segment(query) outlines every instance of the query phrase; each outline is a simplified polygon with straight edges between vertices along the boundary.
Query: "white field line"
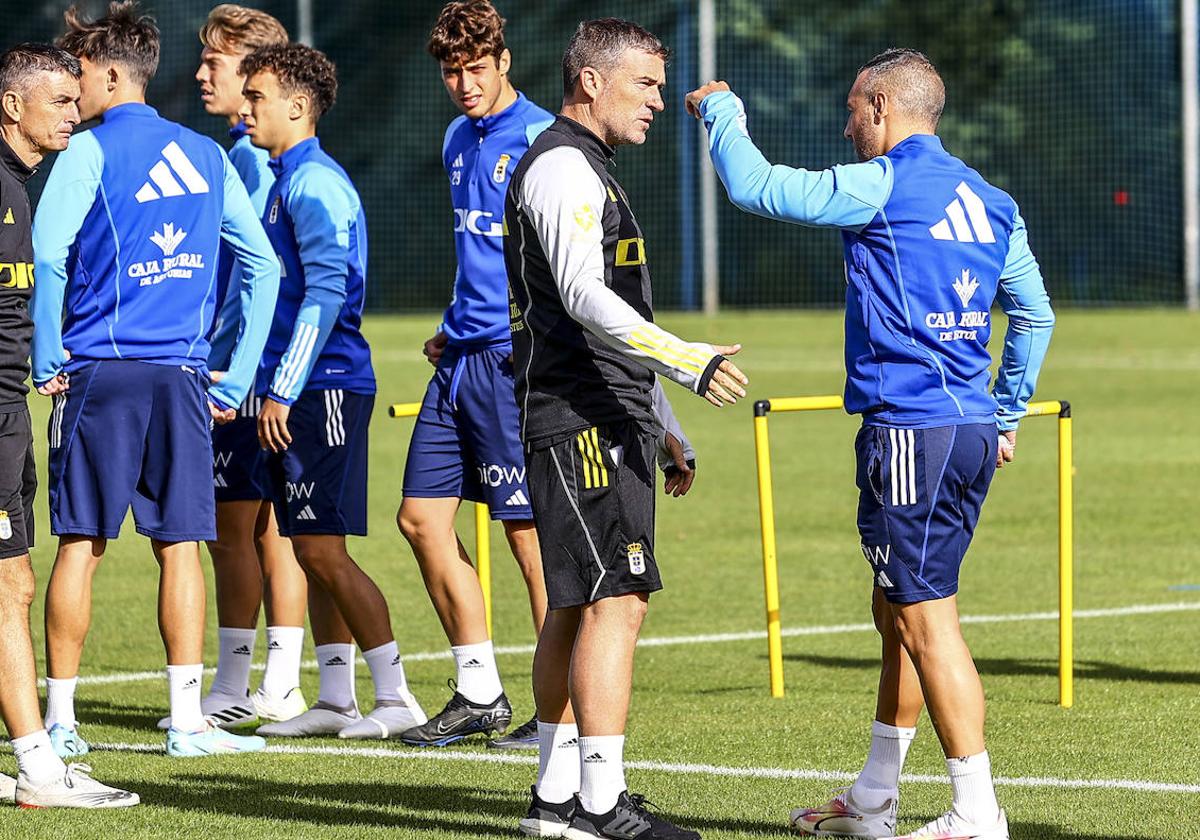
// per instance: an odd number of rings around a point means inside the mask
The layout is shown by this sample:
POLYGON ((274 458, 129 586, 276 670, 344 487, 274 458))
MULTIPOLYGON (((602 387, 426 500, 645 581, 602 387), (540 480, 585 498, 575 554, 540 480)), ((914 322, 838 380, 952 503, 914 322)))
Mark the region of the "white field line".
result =
MULTIPOLYGON (((638 647, 658 647, 682 645, 713 644, 766 639, 766 632, 760 630, 730 633, 642 638, 638 643, 638 647)), ((1200 611, 1200 602, 1179 602, 1074 611, 1074 619, 1104 618, 1190 611, 1200 611)), ((104 685, 146 681, 165 678, 165 670, 122 672, 79 677, 79 685, 104 685)), ((814 636, 861 632, 874 632, 874 625, 870 623, 856 623, 785 628, 781 631, 784 637, 814 636)), ((962 624, 983 624, 1054 620, 1059 619, 1056 611, 1030 613, 964 616, 959 617, 962 624)), ((404 653, 403 658, 406 663, 436 660, 448 660, 453 657, 449 650, 404 653)), ((496 655, 528 655, 533 653, 534 645, 496 646, 496 655)), ((302 668, 311 670, 317 667, 315 659, 302 662, 302 668)), ((256 663, 251 667, 256 670, 264 670, 264 663, 256 663)), ((206 668, 205 674, 215 674, 215 668, 206 668)), ((357 663, 364 664, 360 656, 357 663)))
MULTIPOLYGON (((388 759, 402 761, 432 761, 537 766, 538 758, 531 754, 484 753, 447 750, 401 750, 378 747, 371 748, 302 746, 268 746, 264 752, 275 754, 337 756, 388 759)), ((666 773, 750 779, 789 780, 810 780, 832 782, 852 781, 858 774, 839 771, 762 767, 742 767, 651 761, 625 761, 627 769, 666 773)), ((1146 793, 1171 793, 1200 794, 1200 784, 1167 783, 1124 779, 1067 779, 1048 777, 996 777, 995 785, 1014 787, 1039 788, 1125 790, 1146 793)), ((163 747, 157 744, 108 743, 92 745, 99 750, 145 753, 162 753, 163 747)), ((948 784, 948 777, 930 774, 903 774, 900 781, 911 783, 948 784)))

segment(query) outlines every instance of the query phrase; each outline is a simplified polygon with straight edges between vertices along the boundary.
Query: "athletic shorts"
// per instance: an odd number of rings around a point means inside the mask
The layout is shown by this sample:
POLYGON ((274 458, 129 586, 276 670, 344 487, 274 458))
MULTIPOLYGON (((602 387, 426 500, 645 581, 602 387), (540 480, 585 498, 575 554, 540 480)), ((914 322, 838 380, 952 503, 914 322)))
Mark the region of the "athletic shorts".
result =
POLYGON ((972 538, 995 468, 998 433, 993 423, 918 429, 906 429, 869 425, 861 428, 856 439, 857 483, 860 491, 858 521, 862 550, 873 570, 876 582, 890 603, 911 603, 946 598, 957 593, 960 567, 972 538))
POLYGON ((250 395, 238 410, 236 418, 228 423, 215 425, 212 431, 213 453, 213 487, 217 503, 271 499, 271 483, 267 463, 267 453, 262 449, 258 439, 257 418, 263 398, 250 395))
POLYGON ((528 520, 534 518, 529 502, 524 451, 519 434, 519 413, 515 398, 512 362, 509 349, 470 349, 447 346, 429 385, 411 437, 403 483, 403 496, 421 498, 458 498, 487 503, 493 520, 528 520))
POLYGON ((589 428, 549 447, 530 452, 527 457, 534 519, 538 533, 550 609, 573 607, 632 592, 654 592, 663 588, 654 554, 656 439, 632 422, 589 428))
POLYGON ((32 442, 31 418, 27 408, 0 414, 0 560, 25 555, 34 544, 34 532, 33 503, 37 482, 32 442))
POLYGON ((367 535, 368 428, 374 403, 374 395, 359 394, 337 389, 304 391, 291 407, 287 425, 292 441, 283 453, 269 453, 267 459, 274 505, 281 535, 367 535))
POLYGON ((69 391, 55 396, 49 424, 49 501, 53 534, 116 538, 131 505, 138 533, 167 543, 215 539, 215 508, 211 482, 212 456, 206 375, 192 367, 132 360, 105 360, 85 364, 71 373, 69 391))

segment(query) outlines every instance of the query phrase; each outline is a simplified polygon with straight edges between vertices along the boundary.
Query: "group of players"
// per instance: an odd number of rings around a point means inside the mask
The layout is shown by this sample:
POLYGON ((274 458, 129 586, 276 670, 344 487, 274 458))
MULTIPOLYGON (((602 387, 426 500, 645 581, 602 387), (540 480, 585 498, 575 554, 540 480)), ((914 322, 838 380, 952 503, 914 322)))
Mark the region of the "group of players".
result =
MULTIPOLYGON (((538 642, 533 669, 536 717, 490 746, 540 750, 524 834, 578 838, 699 838, 650 811, 625 785, 623 751, 635 645, 650 593, 662 588, 654 550, 655 475, 661 467, 669 495, 688 492, 696 459, 656 378, 667 378, 718 406, 744 398, 747 379, 728 358, 741 348, 685 341, 655 325, 644 234, 610 165, 617 146, 643 143, 662 101, 667 49, 647 30, 616 18, 582 22, 563 55, 564 104, 556 118, 514 90, 501 17, 487 0, 449 2, 432 29, 428 48, 461 115, 447 129, 441 154, 451 189, 458 268, 452 301, 424 352, 435 367, 411 440, 397 524, 412 548, 457 663, 453 695, 432 719, 409 690, 383 595, 347 552, 346 535, 366 535, 367 435, 376 386, 362 330, 368 233, 360 200, 347 174, 319 145, 316 125, 337 99, 336 69, 320 51, 292 42, 274 17, 229 3, 214 8, 201 32, 200 92, 207 112, 229 123, 230 150, 159 116, 144 100, 160 54, 156 25, 128 0, 93 22, 70 10, 58 47, 24 44, 0 56, 0 203, 9 209, 0 232, 4 367, 0 371, 2 641, 0 704, 19 768, 0 794, 26 806, 117 807, 138 804, 138 795, 103 785, 72 759, 89 752, 74 713, 74 691, 90 614, 90 580, 130 506, 160 565, 159 617, 168 663, 167 755, 183 757, 259 751, 271 735, 395 739, 414 746, 440 747, 476 733, 505 733, 512 720, 485 621, 482 591, 453 525, 461 500, 484 501, 503 527, 527 583, 538 642), (32 334, 32 382, 54 401, 48 428, 51 526, 60 543, 47 592, 47 713, 40 717, 28 624, 34 471, 25 382, 32 334), (204 594, 198 542, 208 541, 216 576, 219 648, 216 679, 201 698, 204 594), (306 606, 320 669, 319 698, 309 707, 298 688, 306 606), (32 223, 23 184, 48 152, 59 152, 32 223), (362 716, 353 690, 356 643, 375 683, 374 709, 362 716), (267 662, 260 687, 248 686, 260 604, 267 612, 267 662), (224 729, 263 721, 254 736, 224 729), (77 123, 97 119, 95 128, 71 137, 77 123)), ((847 410, 865 415, 857 446, 861 545, 875 575, 874 614, 884 643, 880 688, 867 763, 854 784, 820 807, 793 810, 790 826, 808 836, 890 837, 895 835, 900 768, 926 702, 952 777, 953 809, 905 838, 992 840, 1009 837, 983 742, 983 690, 957 626, 956 578, 994 470, 1013 458, 1016 431, 1047 348, 1054 317, 1015 202, 944 151, 935 134, 946 96, 940 75, 920 52, 893 49, 864 64, 849 95, 846 132, 862 162, 818 172, 769 165, 748 136, 743 103, 720 81, 687 94, 686 109, 706 124, 713 163, 735 205, 762 216, 843 230, 847 271, 847 410), (989 306, 998 299, 1011 319, 997 380, 988 392, 989 306)))

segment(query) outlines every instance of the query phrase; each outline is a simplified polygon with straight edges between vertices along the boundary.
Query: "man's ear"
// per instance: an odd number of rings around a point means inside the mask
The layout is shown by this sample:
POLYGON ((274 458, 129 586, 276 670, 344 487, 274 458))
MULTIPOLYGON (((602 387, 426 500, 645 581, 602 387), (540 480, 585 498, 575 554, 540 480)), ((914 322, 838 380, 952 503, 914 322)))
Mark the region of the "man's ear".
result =
POLYGON ((23 98, 16 91, 10 90, 5 90, 0 98, 0 109, 2 109, 4 116, 15 123, 20 121, 24 108, 23 98))
POLYGON ((111 92, 116 89, 120 80, 120 74, 116 66, 109 66, 106 72, 106 77, 105 79, 107 91, 111 92))
POLYGON ((890 105, 890 101, 886 92, 882 91, 878 91, 873 95, 872 102, 873 119, 876 125, 889 115, 890 105))
POLYGON ((586 66, 581 69, 579 83, 583 92, 593 101, 597 99, 603 88, 603 80, 599 72, 594 68, 586 66))
POLYGON ((312 104, 311 99, 307 93, 297 93, 289 97, 289 119, 296 120, 311 116, 312 110, 312 104))
POLYGON ((501 75, 507 75, 511 67, 511 54, 510 50, 506 48, 502 52, 499 57, 497 62, 498 70, 501 75))

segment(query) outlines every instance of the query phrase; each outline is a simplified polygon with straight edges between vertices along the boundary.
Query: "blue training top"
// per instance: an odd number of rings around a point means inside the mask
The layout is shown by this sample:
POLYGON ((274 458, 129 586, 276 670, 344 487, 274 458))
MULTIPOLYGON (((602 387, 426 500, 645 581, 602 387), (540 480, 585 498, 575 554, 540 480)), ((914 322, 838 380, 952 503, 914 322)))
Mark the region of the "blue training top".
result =
MULTIPOLYGON (((219 310, 210 339, 211 348, 208 363, 211 370, 222 370, 229 360, 236 341, 240 322, 238 296, 227 294, 236 264, 230 249, 222 245, 219 258, 218 279, 219 299, 224 301, 219 310)), ((246 188, 257 216, 261 218, 264 212, 268 193, 275 177, 269 166, 269 152, 252 145, 243 123, 240 123, 228 132, 235 142, 228 152, 230 160, 246 188)))
POLYGON ((210 388, 210 398, 224 408, 237 408, 251 386, 269 326, 278 287, 279 267, 240 178, 217 143, 162 117, 146 104, 128 103, 107 110, 98 126, 72 138, 68 149, 60 154, 48 179, 34 222, 36 286, 31 309, 35 321, 33 380, 39 385, 78 365, 97 360, 130 359, 167 364, 188 364, 204 371, 209 351, 208 336, 216 307, 218 247, 222 241, 231 248, 239 265, 240 340, 232 354, 225 378, 210 388))
POLYGON ((450 123, 445 135, 442 156, 449 179, 454 215, 455 244, 458 260, 453 297, 444 314, 442 327, 450 344, 464 346, 510 345, 511 341, 507 278, 503 252, 503 216, 508 177, 537 135, 553 122, 553 116, 518 92, 516 101, 498 114, 472 120, 463 114, 450 123))
POLYGON ((262 359, 260 392, 281 403, 291 405, 305 389, 342 389, 361 394, 375 394, 376 385, 368 346, 360 330, 365 296, 367 249, 366 221, 359 197, 345 171, 323 150, 315 136, 297 144, 269 163, 277 178, 269 193, 263 223, 282 265, 281 286, 273 323, 262 359))
POLYGON ((913 135, 873 160, 817 172, 769 164, 748 136, 742 102, 730 91, 707 95, 699 108, 708 131, 711 157, 733 203, 747 212, 801 224, 841 228, 843 235, 847 285, 845 410, 864 415, 864 422, 913 428, 995 421, 1002 431, 1015 429, 1033 392, 1055 319, 1015 201, 945 150, 935 135, 913 135), (988 394, 991 306, 997 298, 1010 320, 995 386, 988 394))

